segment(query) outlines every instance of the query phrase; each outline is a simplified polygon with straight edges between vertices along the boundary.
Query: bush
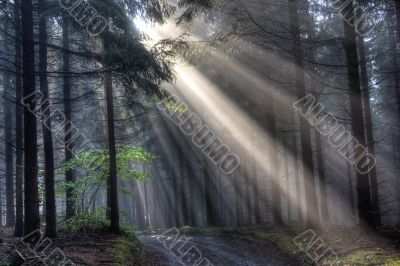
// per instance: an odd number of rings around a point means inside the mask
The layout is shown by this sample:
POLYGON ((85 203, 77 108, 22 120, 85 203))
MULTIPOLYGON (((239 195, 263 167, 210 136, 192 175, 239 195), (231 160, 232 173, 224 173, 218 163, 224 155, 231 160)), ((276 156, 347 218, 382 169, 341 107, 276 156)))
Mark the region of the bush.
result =
POLYGON ((90 233, 103 232, 108 230, 110 226, 110 222, 105 219, 106 215, 104 208, 100 208, 90 211, 79 213, 73 217, 61 223, 61 231, 70 232, 77 232, 90 233))

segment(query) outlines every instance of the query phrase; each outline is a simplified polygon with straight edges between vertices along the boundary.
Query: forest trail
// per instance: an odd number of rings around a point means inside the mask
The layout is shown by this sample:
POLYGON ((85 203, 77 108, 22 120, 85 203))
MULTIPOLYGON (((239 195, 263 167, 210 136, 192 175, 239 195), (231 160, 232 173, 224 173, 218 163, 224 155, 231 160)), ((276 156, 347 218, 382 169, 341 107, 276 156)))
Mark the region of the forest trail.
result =
MULTIPOLYGON (((190 244, 194 246, 200 250, 204 258, 207 258, 213 265, 224 266, 264 266, 269 265, 273 266, 282 265, 298 265, 298 263, 292 261, 286 256, 278 251, 276 247, 271 244, 260 243, 238 239, 230 239, 222 237, 212 236, 186 235, 190 244)), ((151 259, 148 265, 157 266, 172 266, 179 265, 186 266, 177 257, 174 252, 164 247, 157 239, 157 235, 141 235, 139 238, 140 242, 147 248, 148 255, 151 259)))

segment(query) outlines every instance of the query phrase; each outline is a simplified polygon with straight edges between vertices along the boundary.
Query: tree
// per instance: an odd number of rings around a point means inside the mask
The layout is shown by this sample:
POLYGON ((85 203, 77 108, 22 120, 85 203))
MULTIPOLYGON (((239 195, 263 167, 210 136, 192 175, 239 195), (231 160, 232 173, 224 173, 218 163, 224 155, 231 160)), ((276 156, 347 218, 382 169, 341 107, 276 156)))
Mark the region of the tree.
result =
MULTIPOLYGON (((70 46, 70 21, 67 14, 62 15, 62 25, 63 33, 62 37, 63 49, 63 84, 64 106, 64 114, 66 122, 64 128, 64 145, 65 161, 67 162, 73 159, 73 143, 71 125, 72 114, 71 111, 71 88, 70 65, 70 52, 69 54, 70 46)), ((66 219, 73 217, 76 214, 74 196, 71 190, 67 187, 66 194, 66 219)), ((65 180, 71 183, 75 182, 74 172, 71 170, 65 171, 65 180)))
MULTIPOLYGON (((358 140, 360 144, 367 148, 367 145, 364 130, 365 126, 363 117, 362 96, 362 90, 360 80, 358 55, 357 46, 357 36, 355 30, 355 28, 350 25, 353 20, 352 18, 350 23, 344 22, 344 46, 348 67, 347 73, 350 91, 350 107, 353 136, 358 140)), ((361 227, 365 230, 369 230, 374 229, 374 221, 373 210, 371 200, 370 186, 368 174, 357 171, 357 184, 358 208, 360 223, 361 227)), ((353 5, 351 2, 348 7, 353 13, 353 5)), ((345 17, 346 15, 346 10, 341 11, 345 17)))
MULTIPOLYGON (((358 47, 359 57, 361 86, 362 92, 363 116, 365 120, 365 131, 366 143, 368 151, 371 155, 375 157, 375 149, 374 132, 373 128, 372 119, 370 97, 370 90, 368 74, 367 67, 367 60, 364 41, 364 38, 360 37, 358 39, 358 47)), ((377 227, 381 226, 380 213, 380 209, 379 190, 378 185, 376 168, 374 167, 369 173, 370 182, 371 187, 372 205, 373 210, 374 222, 375 226, 377 227)))
POLYGON ((280 183, 279 172, 278 147, 278 138, 276 122, 276 118, 274 108, 274 97, 271 97, 271 102, 266 109, 266 126, 269 133, 271 137, 271 148, 269 157, 270 157, 271 174, 270 179, 271 179, 272 199, 272 212, 274 223, 278 225, 283 225, 282 212, 281 195, 282 195, 280 183))
MULTIPOLYGON (((5 153, 5 162, 6 170, 5 168, 6 194, 6 226, 14 226, 15 222, 15 215, 14 192, 14 168, 13 131, 12 101, 13 96, 12 87, 12 83, 10 77, 5 71, 3 74, 3 79, 4 93, 3 97, 4 103, 4 120, 6 123, 4 129, 5 153)), ((11 42, 8 29, 10 24, 8 19, 4 24, 6 28, 4 29, 5 33, 4 42, 4 50, 7 51, 11 50, 10 47, 10 42, 11 42)), ((10 58, 10 62, 12 61, 10 58)))
POLYGON ((49 100, 49 94, 47 74, 48 58, 47 43, 48 39, 47 34, 47 21, 46 10, 47 12, 46 0, 38 0, 39 20, 39 68, 40 90, 43 96, 41 106, 43 119, 42 123, 45 161, 45 188, 46 220, 46 229, 45 233, 47 237, 54 238, 57 236, 56 221, 56 207, 54 185, 54 164, 53 143, 51 117, 50 118, 51 108, 49 100))
POLYGON ((154 2, 150 1, 143 1, 135 7, 126 9, 124 8, 130 5, 129 1, 115 1, 104 4, 100 4, 96 7, 111 21, 113 21, 113 28, 109 27, 109 29, 100 35, 103 45, 103 49, 104 57, 102 62, 106 69, 104 78, 105 82, 105 88, 107 127, 107 135, 110 169, 108 182, 109 186, 107 203, 109 206, 111 225, 111 231, 115 233, 119 233, 118 183, 117 180, 116 151, 113 98, 113 84, 112 86, 113 73, 122 78, 122 82, 130 88, 137 88, 143 91, 147 94, 159 94, 159 86, 162 81, 167 81, 171 80, 172 74, 169 62, 163 60, 165 55, 171 55, 171 53, 165 53, 159 50, 151 52, 147 51, 136 34, 131 31, 132 27, 130 16, 140 15, 151 21, 163 23, 165 16, 168 16, 172 11, 172 7, 165 3, 154 2), (132 57, 132 52, 136 55, 132 57))
MULTIPOLYGON (((118 233, 120 229, 119 226, 119 215, 118 196, 117 173, 116 149, 115 136, 114 113, 113 97, 112 76, 112 72, 110 68, 106 65, 105 82, 105 91, 107 114, 107 136, 109 156, 109 164, 110 168, 108 182, 108 200, 110 216, 111 226, 111 232, 118 233)), ((103 41, 104 51, 107 55, 110 51, 111 47, 106 39, 103 41)))
POLYGON ((22 64, 21 51, 21 4, 20 0, 14 0, 14 21, 15 25, 14 29, 15 35, 15 43, 14 47, 15 51, 15 93, 16 97, 15 112, 16 112, 15 119, 16 132, 15 136, 16 140, 16 158, 15 162, 16 166, 15 168, 16 172, 15 182, 15 186, 16 194, 15 192, 16 202, 16 213, 15 236, 20 237, 23 235, 23 188, 23 176, 24 172, 23 163, 23 120, 22 113, 23 109, 20 103, 22 99, 22 89, 21 68, 22 64))
POLYGON ((34 65, 35 55, 33 33, 33 9, 32 0, 26 0, 22 6, 21 4, 21 30, 22 42, 23 78, 24 116, 24 151, 25 155, 24 164, 24 192, 25 196, 24 203, 25 214, 24 233, 26 235, 40 228, 39 206, 38 185, 37 145, 36 116, 35 112, 37 104, 35 80, 35 63, 34 65))
POLYGON ((14 226, 15 222, 15 215, 14 192, 14 176, 13 141, 13 131, 12 133, 13 125, 12 111, 11 96, 11 92, 12 88, 10 79, 8 75, 4 75, 4 85, 5 93, 4 102, 5 100, 4 109, 5 107, 4 116, 4 121, 8 121, 5 127, 5 145, 6 167, 6 226, 14 226))
MULTIPOLYGON (((303 173, 305 186, 307 221, 308 225, 313 228, 319 227, 320 222, 316 192, 314 170, 314 166, 310 130, 307 119, 300 116, 300 130, 302 154, 304 166, 303 167, 303 173)), ((293 43, 293 53, 295 66, 296 78, 297 97, 300 99, 306 96, 305 79, 303 57, 300 30, 298 10, 299 10, 299 1, 293 0, 289 0, 289 11, 290 25, 293 43)))

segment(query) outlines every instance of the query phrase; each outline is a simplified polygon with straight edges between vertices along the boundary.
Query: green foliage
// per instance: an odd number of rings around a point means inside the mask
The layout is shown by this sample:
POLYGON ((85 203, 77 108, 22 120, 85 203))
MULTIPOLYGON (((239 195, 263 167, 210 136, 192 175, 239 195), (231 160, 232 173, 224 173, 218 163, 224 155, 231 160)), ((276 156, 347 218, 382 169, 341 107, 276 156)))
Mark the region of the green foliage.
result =
MULTIPOLYGON (((69 219, 61 223, 60 228, 60 232, 67 233, 75 233, 92 234, 109 232, 110 228, 110 221, 106 219, 106 208, 97 208, 94 210, 80 213, 69 219)), ((127 224, 121 224, 120 230, 121 228, 120 234, 117 239, 112 241, 112 249, 110 253, 117 263, 115 265, 131 265, 133 264, 126 264, 136 258, 136 254, 132 254, 142 250, 141 245, 137 238, 137 231, 134 226, 127 224)))
MULTIPOLYGON (((74 182, 64 182, 66 181, 56 182, 56 196, 63 196, 67 188, 72 190, 75 202, 78 204, 78 210, 86 213, 100 190, 105 188, 109 174, 109 154, 107 149, 100 149, 81 153, 73 159, 65 163, 63 167, 57 170, 57 173, 63 173, 69 170, 75 170, 80 169, 85 171, 85 175, 74 182)), ((118 178, 125 181, 133 180, 144 181, 150 178, 146 173, 135 169, 136 165, 149 164, 157 157, 140 147, 135 147, 131 145, 119 145, 116 147, 117 171, 118 178)), ((128 196, 134 197, 134 193, 120 187, 120 192, 128 196)))
POLYGON ((143 252, 144 249, 138 239, 134 236, 125 236, 118 239, 114 242, 113 247, 111 253, 115 261, 113 265, 119 265, 123 266, 130 265, 140 265, 137 259, 137 255, 141 254, 144 255, 143 252))
POLYGON ((170 100, 166 100, 164 103, 167 109, 174 112, 184 113, 187 112, 187 108, 183 105, 184 104, 178 103, 172 99, 168 99, 170 100))
POLYGON ((8 257, 0 259, 0 266, 11 266, 13 265, 11 257, 8 257))
POLYGON ((137 229, 133 226, 129 224, 124 223, 120 225, 121 234, 127 237, 130 237, 135 238, 137 234, 137 229))
POLYGON ((68 232, 79 232, 88 233, 103 232, 109 229, 110 224, 108 220, 106 220, 106 212, 104 208, 97 208, 96 210, 83 212, 77 214, 73 217, 61 223, 61 231, 68 232))

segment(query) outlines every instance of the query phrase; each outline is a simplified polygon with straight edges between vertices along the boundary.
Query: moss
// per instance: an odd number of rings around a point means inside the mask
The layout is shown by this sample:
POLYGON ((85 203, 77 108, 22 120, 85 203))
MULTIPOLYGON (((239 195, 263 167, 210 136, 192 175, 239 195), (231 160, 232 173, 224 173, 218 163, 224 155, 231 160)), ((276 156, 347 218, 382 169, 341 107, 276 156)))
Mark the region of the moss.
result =
POLYGON ((141 265, 141 262, 144 257, 144 250, 141 244, 138 239, 134 236, 121 236, 114 240, 113 243, 112 250, 113 258, 115 262, 115 265, 122 265, 126 266, 141 265))
POLYGON ((255 238, 259 239, 272 241, 274 243, 282 250, 295 253, 297 253, 301 250, 295 244, 292 240, 292 237, 286 234, 282 233, 278 233, 258 232, 254 232, 253 234, 255 238))
MULTIPOLYGON (((361 250, 363 251, 358 251, 347 256, 340 258, 336 263, 336 265, 340 265, 363 266, 373 266, 377 265, 394 266, 400 266, 400 255, 386 254, 381 253, 383 252, 368 250, 361 250)), ((321 264, 324 265, 329 265, 333 263, 333 261, 323 260, 321 264)))

